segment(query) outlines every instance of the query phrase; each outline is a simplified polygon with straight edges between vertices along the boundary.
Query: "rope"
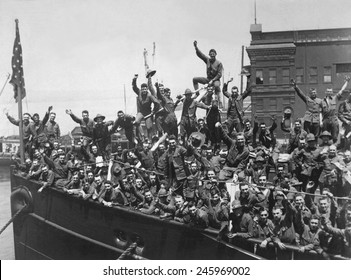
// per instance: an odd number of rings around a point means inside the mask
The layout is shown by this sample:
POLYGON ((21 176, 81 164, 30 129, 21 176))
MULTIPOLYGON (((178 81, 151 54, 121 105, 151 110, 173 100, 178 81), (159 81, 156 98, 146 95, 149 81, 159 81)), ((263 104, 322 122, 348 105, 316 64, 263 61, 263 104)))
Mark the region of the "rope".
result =
POLYGON ((22 208, 17 211, 14 215, 5 225, 0 231, 0 236, 2 233, 14 220, 22 211, 23 210, 25 209, 27 205, 24 205, 22 208))
POLYGON ((121 254, 117 260, 122 260, 126 259, 126 258, 131 256, 135 250, 137 246, 137 243, 135 242, 133 243, 121 254))
POLYGON ((3 92, 10 77, 10 75, 8 72, 7 78, 0 92, 0 96, 1 96, 3 92))
MULTIPOLYGON (((304 192, 298 191, 288 190, 289 193, 301 194, 305 195, 321 197, 329 197, 326 195, 319 194, 315 194, 304 192)), ((266 189, 271 190, 271 188, 262 186, 259 186, 255 184, 250 184, 248 183, 249 186, 258 187, 256 188, 262 189, 266 189)), ((351 201, 351 198, 349 197, 341 197, 333 196, 334 199, 341 200, 346 200, 351 201)), ((219 180, 215 180, 219 183, 230 183, 239 184, 239 182, 235 183, 234 182, 219 180)), ((207 179, 203 180, 200 181, 204 182, 211 182, 211 180, 206 180, 207 179)), ((275 190, 276 188, 272 189, 275 190)), ((274 185, 272 184, 271 184, 272 186, 274 185)))
MULTIPOLYGON (((144 169, 133 166, 135 165, 131 165, 130 164, 131 168, 139 170, 143 172, 145 172, 152 173, 158 175, 163 176, 164 174, 154 171, 144 169)), ((113 160, 113 161, 118 163, 121 164, 125 165, 126 163, 116 160, 113 160)))

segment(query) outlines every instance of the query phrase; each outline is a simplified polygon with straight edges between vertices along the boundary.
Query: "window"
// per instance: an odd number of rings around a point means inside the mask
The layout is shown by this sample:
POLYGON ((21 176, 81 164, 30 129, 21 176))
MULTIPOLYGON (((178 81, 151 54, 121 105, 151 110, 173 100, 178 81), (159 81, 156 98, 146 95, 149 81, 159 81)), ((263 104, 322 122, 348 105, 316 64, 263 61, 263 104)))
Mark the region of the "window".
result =
POLYGON ((272 111, 276 111, 277 109, 277 98, 270 98, 269 101, 269 110, 272 111))
POLYGON ((256 101, 256 112, 258 111, 260 112, 264 110, 264 103, 263 99, 259 98, 257 98, 256 101))
POLYGON ((351 63, 345 63, 341 64, 336 64, 336 74, 338 78, 342 77, 346 75, 351 75, 351 63))
POLYGON ((275 69, 270 69, 269 72, 269 84, 276 84, 276 79, 277 73, 275 69))
POLYGON ((296 68, 296 83, 300 84, 303 83, 304 83, 304 69, 302 68, 296 68))
POLYGON ((318 76, 317 67, 310 67, 309 72, 309 83, 318 83, 318 76))
POLYGON ((256 70, 256 84, 263 84, 263 70, 256 70))
POLYGON ((331 67, 324 67, 323 74, 323 82, 326 83, 330 83, 332 82, 332 78, 331 74, 332 72, 331 67))
POLYGON ((282 73, 282 83, 285 84, 289 84, 290 82, 290 69, 288 68, 283 68, 282 73))

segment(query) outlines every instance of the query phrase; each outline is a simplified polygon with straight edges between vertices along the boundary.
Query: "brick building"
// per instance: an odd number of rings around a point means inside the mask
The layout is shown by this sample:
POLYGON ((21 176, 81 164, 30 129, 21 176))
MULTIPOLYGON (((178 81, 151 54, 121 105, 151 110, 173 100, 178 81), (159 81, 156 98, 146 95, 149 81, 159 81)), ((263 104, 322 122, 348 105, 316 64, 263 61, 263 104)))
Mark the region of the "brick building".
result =
MULTIPOLYGON (((259 121, 265 121, 267 125, 271 123, 270 115, 275 115, 280 123, 284 109, 289 108, 293 109, 293 118, 302 117, 307 109, 305 105, 290 86, 290 78, 295 79, 302 90, 308 94, 310 88, 317 88, 318 97, 324 97, 326 88, 332 88, 336 93, 344 83, 344 76, 351 73, 351 28, 309 30, 266 32, 262 32, 262 24, 252 24, 250 30, 252 38, 250 45, 246 50, 250 59, 252 77, 256 84, 251 97, 252 105, 252 116, 257 115, 259 121)), ((283 134, 278 123, 277 136, 282 138, 283 134)))

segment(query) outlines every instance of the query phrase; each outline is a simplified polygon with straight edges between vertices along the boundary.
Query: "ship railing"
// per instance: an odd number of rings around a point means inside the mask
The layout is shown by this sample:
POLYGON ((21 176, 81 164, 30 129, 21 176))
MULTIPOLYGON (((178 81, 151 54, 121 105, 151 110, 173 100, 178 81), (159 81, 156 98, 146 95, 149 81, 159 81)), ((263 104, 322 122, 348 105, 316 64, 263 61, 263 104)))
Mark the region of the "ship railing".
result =
MULTIPOLYGON (((308 251, 300 252, 300 247, 296 245, 288 244, 284 243, 286 249, 284 251, 277 248, 271 241, 267 245, 266 249, 261 248, 261 251, 269 250, 269 248, 275 249, 274 250, 272 255, 274 259, 281 259, 280 255, 284 255, 283 259, 287 260, 302 259, 300 260, 315 259, 321 259, 321 257, 316 251, 312 250, 308 251)), ((242 239, 241 237, 239 242, 234 242, 235 245, 246 249, 251 246, 254 254, 259 254, 258 250, 260 242, 261 244, 264 239, 254 238, 242 239)), ((330 259, 339 260, 350 260, 350 258, 337 254, 333 254, 327 253, 330 259)))

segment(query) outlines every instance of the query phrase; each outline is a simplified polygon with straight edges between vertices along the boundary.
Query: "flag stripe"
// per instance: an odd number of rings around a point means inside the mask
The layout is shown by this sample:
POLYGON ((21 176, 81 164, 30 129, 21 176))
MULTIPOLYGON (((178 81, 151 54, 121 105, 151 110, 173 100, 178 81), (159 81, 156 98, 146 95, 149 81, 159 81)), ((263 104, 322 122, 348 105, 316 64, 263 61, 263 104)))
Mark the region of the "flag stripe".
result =
POLYGON ((26 95, 24 77, 23 65, 22 48, 20 40, 20 37, 18 25, 18 20, 16 20, 16 35, 14 43, 12 61, 12 74, 10 82, 14 87, 14 97, 17 102, 18 89, 21 89, 22 100, 26 95))

